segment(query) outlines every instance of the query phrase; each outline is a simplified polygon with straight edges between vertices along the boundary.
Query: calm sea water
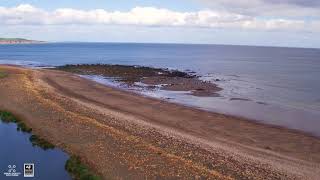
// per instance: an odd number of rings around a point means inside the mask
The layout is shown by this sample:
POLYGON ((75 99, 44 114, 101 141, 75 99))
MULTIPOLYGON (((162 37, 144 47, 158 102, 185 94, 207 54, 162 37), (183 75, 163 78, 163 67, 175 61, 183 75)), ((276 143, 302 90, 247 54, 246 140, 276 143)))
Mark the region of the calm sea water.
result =
POLYGON ((240 46, 208 45, 149 44, 126 44, 104 43, 54 43, 50 44, 30 45, 0 45, 0 64, 19 64, 31 66, 41 65, 46 66, 62 65, 66 64, 97 63, 141 65, 196 71, 203 79, 213 81, 217 78, 221 80, 216 84, 225 89, 220 92, 221 97, 196 97, 188 95, 187 92, 154 91, 150 92, 142 92, 146 95, 162 98, 168 98, 172 101, 208 110, 241 116, 266 123, 278 125, 301 130, 320 136, 320 49, 285 48, 240 46), (239 98, 248 99, 247 101, 230 99, 239 98))

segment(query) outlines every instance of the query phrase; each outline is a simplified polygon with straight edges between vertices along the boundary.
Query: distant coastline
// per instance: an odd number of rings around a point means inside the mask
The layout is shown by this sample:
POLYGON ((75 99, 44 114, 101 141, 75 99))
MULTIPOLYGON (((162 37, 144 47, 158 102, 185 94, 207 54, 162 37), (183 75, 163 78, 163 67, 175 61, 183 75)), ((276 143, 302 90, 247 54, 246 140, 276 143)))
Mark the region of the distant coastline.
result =
POLYGON ((43 41, 31 40, 20 38, 0 38, 0 44, 31 44, 46 43, 43 41))

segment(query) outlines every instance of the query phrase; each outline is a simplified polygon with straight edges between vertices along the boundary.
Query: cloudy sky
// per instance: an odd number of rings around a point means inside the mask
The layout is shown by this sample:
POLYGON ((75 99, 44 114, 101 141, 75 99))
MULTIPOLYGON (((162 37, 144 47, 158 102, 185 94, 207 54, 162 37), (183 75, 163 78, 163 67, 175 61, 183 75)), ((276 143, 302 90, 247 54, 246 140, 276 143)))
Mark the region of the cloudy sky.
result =
POLYGON ((107 0, 13 0, 0 0, 0 37, 23 37, 33 39, 52 41, 132 42, 188 43, 236 44, 247 45, 256 45, 306 47, 315 47, 320 48, 320 0, 314 0, 197 0, 119 0, 115 1, 107 0))

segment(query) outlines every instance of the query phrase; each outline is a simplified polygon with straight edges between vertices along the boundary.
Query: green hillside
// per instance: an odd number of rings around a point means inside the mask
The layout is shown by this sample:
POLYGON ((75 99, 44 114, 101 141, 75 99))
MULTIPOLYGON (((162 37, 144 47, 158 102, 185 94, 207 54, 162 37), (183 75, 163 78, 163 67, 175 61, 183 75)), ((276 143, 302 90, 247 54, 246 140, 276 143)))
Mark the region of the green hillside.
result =
POLYGON ((26 39, 20 38, 0 38, 0 41, 31 41, 26 39))
POLYGON ((22 38, 0 38, 0 44, 23 44, 38 43, 43 43, 43 41, 30 40, 22 38))

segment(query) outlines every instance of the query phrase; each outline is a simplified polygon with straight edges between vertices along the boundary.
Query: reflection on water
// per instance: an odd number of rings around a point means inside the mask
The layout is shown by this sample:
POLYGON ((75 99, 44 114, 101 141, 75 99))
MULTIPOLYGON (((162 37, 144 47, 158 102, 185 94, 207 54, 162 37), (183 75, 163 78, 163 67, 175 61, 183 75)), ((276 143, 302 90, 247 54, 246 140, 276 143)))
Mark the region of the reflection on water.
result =
POLYGON ((35 178, 28 178, 31 179, 58 180, 70 180, 71 178, 64 168, 66 162, 68 158, 68 155, 62 151, 58 149, 44 150, 36 146, 32 146, 32 144, 29 140, 31 134, 22 132, 17 130, 17 125, 13 123, 3 123, 0 118, 0 144, 1 142, 0 151, 0 179, 25 180, 24 176, 23 165, 25 163, 34 163, 35 167, 35 178), (7 177, 3 174, 9 171, 8 167, 9 165, 13 166, 14 165, 16 166, 15 171, 21 173, 18 177, 7 177))

